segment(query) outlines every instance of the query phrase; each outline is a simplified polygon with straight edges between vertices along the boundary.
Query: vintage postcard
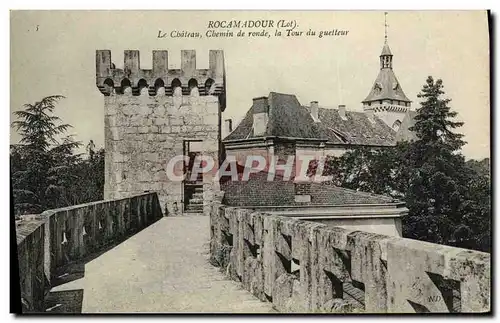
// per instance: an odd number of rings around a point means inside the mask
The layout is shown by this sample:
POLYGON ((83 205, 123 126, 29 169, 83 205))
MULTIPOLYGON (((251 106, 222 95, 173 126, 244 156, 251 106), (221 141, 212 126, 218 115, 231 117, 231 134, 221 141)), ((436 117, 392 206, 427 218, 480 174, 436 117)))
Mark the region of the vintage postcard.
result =
POLYGON ((12 273, 13 312, 47 314, 74 313, 310 313, 355 314, 424 313, 491 313, 491 309, 490 42, 490 16, 488 11, 11 11, 10 126, 11 222, 17 242, 12 273))

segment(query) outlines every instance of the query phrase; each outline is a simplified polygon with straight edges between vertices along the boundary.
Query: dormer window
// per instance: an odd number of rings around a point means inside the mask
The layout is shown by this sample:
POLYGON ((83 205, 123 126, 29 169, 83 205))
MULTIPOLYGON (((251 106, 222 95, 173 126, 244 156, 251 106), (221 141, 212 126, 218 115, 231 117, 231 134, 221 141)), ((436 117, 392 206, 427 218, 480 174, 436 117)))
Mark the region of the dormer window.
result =
POLYGON ((393 123, 392 128, 393 130, 397 132, 400 128, 401 124, 401 121, 399 120, 397 120, 393 123))
POLYGON ((332 131, 335 136, 343 142, 346 143, 348 142, 346 135, 332 128, 327 128, 332 131))

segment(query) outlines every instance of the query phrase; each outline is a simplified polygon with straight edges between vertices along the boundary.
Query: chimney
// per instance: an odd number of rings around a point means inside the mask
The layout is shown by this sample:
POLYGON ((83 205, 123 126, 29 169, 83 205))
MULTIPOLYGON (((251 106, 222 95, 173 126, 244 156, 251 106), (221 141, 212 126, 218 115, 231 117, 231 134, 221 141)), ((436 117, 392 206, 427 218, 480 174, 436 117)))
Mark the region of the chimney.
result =
POLYGON ((253 99, 253 124, 254 136, 263 136, 266 132, 268 121, 268 97, 259 97, 253 99))
POLYGON ((233 120, 231 119, 228 119, 224 120, 224 128, 222 134, 222 138, 223 138, 230 134, 233 130, 233 120))
POLYGON ((315 122, 319 122, 319 108, 318 101, 311 101, 310 106, 310 112, 312 117, 315 122))
POLYGON ((346 113, 346 106, 342 104, 340 105, 338 105, 338 110, 339 116, 340 116, 342 120, 347 120, 346 113))
POLYGON ((225 131, 226 135, 230 134, 231 133, 233 129, 232 128, 232 119, 225 119, 225 131))

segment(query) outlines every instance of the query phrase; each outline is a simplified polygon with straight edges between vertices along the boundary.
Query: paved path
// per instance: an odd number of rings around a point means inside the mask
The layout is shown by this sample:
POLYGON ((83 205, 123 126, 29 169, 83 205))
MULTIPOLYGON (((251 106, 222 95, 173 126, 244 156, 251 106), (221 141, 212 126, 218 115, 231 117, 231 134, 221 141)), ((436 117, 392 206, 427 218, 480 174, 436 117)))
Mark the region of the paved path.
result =
POLYGON ((54 288, 53 292, 67 290, 83 289, 82 313, 107 312, 167 312, 171 313, 186 312, 194 313, 205 312, 248 313, 260 313, 273 312, 271 304, 262 302, 246 291, 237 283, 229 280, 213 266, 208 263, 209 218, 202 216, 188 216, 184 217, 166 217, 93 260, 85 264, 84 277, 54 288))

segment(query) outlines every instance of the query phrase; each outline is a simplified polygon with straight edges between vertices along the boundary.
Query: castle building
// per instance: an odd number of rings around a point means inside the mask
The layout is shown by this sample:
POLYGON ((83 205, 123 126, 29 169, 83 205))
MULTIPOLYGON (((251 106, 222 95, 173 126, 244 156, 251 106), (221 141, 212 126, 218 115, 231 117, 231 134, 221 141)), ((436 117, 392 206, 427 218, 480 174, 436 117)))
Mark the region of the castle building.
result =
POLYGON ((223 51, 212 49, 209 53, 209 69, 196 69, 196 51, 184 49, 181 53, 181 69, 168 69, 168 52, 161 50, 153 51, 152 70, 140 69, 139 50, 125 50, 124 55, 124 69, 115 68, 109 50, 96 50, 96 85, 104 96, 105 146, 105 184, 104 189, 105 199, 116 199, 148 191, 157 191, 160 202, 167 214, 208 211, 209 205, 205 202, 211 200, 214 190, 218 190, 218 183, 212 179, 212 172, 192 180, 188 173, 197 155, 211 156, 217 165, 221 157, 221 113, 225 108, 225 72, 223 51), (174 171, 176 176, 188 175, 184 181, 167 176, 167 164, 178 156, 189 156, 189 161, 179 160, 174 171))
POLYGON ((271 160, 274 155, 279 155, 279 151, 292 147, 296 155, 333 156, 341 156, 348 150, 358 147, 380 148, 394 146, 398 141, 411 140, 415 138, 410 130, 415 112, 411 110, 411 102, 405 94, 393 71, 393 56, 386 39, 380 57, 380 68, 379 73, 367 97, 362 101, 363 111, 349 111, 342 103, 336 108, 321 107, 317 101, 312 101, 309 106, 303 106, 294 95, 271 92, 268 96, 254 98, 252 106, 237 127, 222 140, 227 154, 235 156, 237 161, 244 164, 247 155, 259 154, 271 160))
POLYGON ((241 173, 244 165, 249 165, 247 160, 249 156, 262 156, 268 163, 265 170, 252 175, 245 181, 221 180, 221 189, 225 192, 224 201, 228 205, 241 207, 323 223, 334 226, 395 236, 401 236, 401 218, 409 211, 402 202, 391 198, 332 186, 325 182, 302 182, 294 177, 304 168, 299 161, 305 156, 317 159, 326 156, 340 156, 352 149, 362 147, 377 149, 394 146, 398 141, 415 139, 409 129, 413 124, 414 112, 410 110, 411 102, 405 94, 393 71, 393 57, 386 38, 380 57, 380 71, 368 95, 362 102, 363 111, 349 111, 342 103, 336 108, 321 107, 317 101, 312 101, 309 106, 302 105, 294 95, 272 92, 267 96, 254 98, 251 106, 242 120, 235 129, 231 130, 232 123, 226 123, 227 135, 223 140, 226 155, 235 158, 241 173), (267 180, 269 173, 276 175, 272 163, 285 163, 293 156, 292 179, 276 179, 272 181, 267 180))

